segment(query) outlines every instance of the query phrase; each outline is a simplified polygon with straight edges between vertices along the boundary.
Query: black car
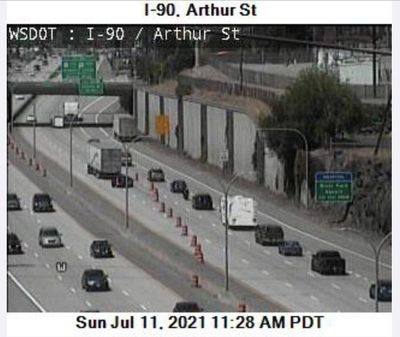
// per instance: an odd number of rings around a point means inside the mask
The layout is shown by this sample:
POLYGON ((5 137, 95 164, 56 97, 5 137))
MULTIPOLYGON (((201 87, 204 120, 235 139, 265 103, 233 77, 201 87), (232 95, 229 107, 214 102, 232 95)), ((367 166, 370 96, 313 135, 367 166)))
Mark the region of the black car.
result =
POLYGON ((121 188, 125 188, 127 182, 128 188, 134 187, 133 186, 133 180, 132 178, 128 176, 126 180, 126 175, 118 174, 120 175, 113 176, 111 180, 111 186, 114 187, 121 188))
POLYGON ((199 312, 203 311, 196 302, 177 302, 174 307, 173 310, 173 312, 199 312))
POLYGON ((187 191, 187 185, 185 181, 183 180, 175 180, 171 182, 170 187, 170 191, 173 193, 183 193, 186 189, 187 191))
POLYGON ((34 212, 50 212, 54 211, 54 210, 51 198, 48 194, 44 193, 35 193, 33 197, 32 204, 32 208, 34 212))
POLYGON ((165 176, 163 170, 160 168, 152 168, 148 171, 147 180, 151 182, 164 182, 165 180, 165 176))
POLYGON ((192 208, 198 210, 213 210, 213 206, 212 197, 208 194, 195 194, 192 199, 192 208))
POLYGON ((7 236, 7 254, 23 254, 20 238, 19 240, 18 236, 14 233, 8 233, 7 236))
POLYGON ((85 270, 82 276, 81 283, 83 289, 87 291, 106 291, 110 290, 110 289, 107 276, 102 269, 88 269, 86 270, 85 270))
POLYGON ((278 225, 270 224, 266 224, 268 225, 257 225, 255 231, 255 239, 256 243, 263 245, 281 245, 284 241, 284 233, 282 227, 278 225))
POLYGON ((301 246, 298 241, 284 241, 279 247, 279 254, 287 256, 301 256, 303 255, 303 251, 301 246))
POLYGON ((18 197, 15 193, 8 193, 7 196, 7 210, 20 210, 21 208, 20 201, 18 197))
MULTIPOLYGON (((378 301, 383 302, 391 302, 392 300, 392 281, 390 280, 379 280, 378 285, 378 301)), ((370 286, 369 294, 371 299, 375 299, 375 283, 370 286)))
POLYGON ((97 258, 102 258, 113 257, 113 254, 110 243, 106 240, 96 240, 91 243, 90 248, 90 256, 97 258))

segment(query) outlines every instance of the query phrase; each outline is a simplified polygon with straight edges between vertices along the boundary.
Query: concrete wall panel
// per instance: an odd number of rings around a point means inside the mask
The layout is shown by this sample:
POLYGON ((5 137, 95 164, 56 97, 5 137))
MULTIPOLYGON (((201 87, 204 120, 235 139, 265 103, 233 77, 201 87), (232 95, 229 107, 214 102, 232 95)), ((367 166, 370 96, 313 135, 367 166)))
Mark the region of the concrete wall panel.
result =
POLYGON ((201 156, 201 104, 190 102, 184 102, 183 107, 184 133, 184 150, 191 158, 195 159, 199 159, 201 156))
POLYGON ((149 95, 149 135, 154 138, 159 138, 159 136, 156 132, 156 116, 160 114, 160 110, 159 97, 158 95, 150 94, 149 95))
POLYGON ((255 181, 255 174, 253 174, 254 170, 252 162, 255 149, 256 127, 254 123, 247 115, 235 111, 233 116, 234 122, 234 173, 246 173, 246 178, 251 178, 255 181))
POLYGON ((271 151, 267 146, 264 150, 265 151, 264 162, 264 170, 265 186, 267 189, 280 194, 284 194, 284 167, 282 163, 278 158, 275 152, 271 151))
POLYGON ((208 159, 208 163, 222 168, 221 155, 226 152, 226 110, 209 106, 207 110, 207 139, 208 159))
POLYGON ((169 136, 167 136, 166 141, 166 142, 171 148, 176 149, 177 147, 177 140, 175 132, 178 123, 177 108, 177 100, 172 98, 165 97, 164 100, 164 114, 169 116, 169 121, 170 125, 169 136))
POLYGON ((138 128, 141 133, 145 133, 145 92, 143 91, 139 91, 138 89, 137 94, 137 102, 138 124, 138 128))

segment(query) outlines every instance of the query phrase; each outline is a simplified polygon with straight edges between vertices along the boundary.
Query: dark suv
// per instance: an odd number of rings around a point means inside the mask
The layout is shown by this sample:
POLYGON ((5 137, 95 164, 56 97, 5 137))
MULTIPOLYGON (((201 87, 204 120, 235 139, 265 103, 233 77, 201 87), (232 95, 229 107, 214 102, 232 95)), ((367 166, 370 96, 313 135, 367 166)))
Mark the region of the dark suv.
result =
POLYGON ((90 247, 90 256, 97 258, 113 257, 113 254, 110 243, 106 240, 96 240, 94 241, 93 241, 90 247))
POLYGON ((19 240, 18 236, 14 233, 8 233, 7 236, 7 254, 23 254, 20 238, 19 240))
POLYGON ((14 193, 8 193, 7 196, 7 210, 21 210, 20 200, 19 200, 18 196, 14 193))
POLYGON ((133 180, 129 175, 126 179, 126 175, 119 174, 117 175, 112 177, 111 182, 111 186, 114 187, 121 188, 125 188, 127 183, 128 188, 129 188, 133 187, 133 180))
POLYGON ((187 191, 187 185, 185 181, 183 180, 175 180, 171 182, 170 187, 170 191, 173 193, 183 193, 186 189, 187 191))
POLYGON ((106 291, 110 290, 110 289, 107 276, 102 269, 88 269, 86 270, 85 270, 82 276, 81 283, 83 289, 87 291, 106 291))
POLYGON ((165 180, 165 176, 163 170, 160 168, 152 168, 148 171, 147 180, 151 182, 164 182, 165 180))
MULTIPOLYGON (((383 302, 391 302, 392 300, 392 281, 390 280, 379 280, 378 285, 378 301, 383 302)), ((375 299, 375 283, 370 286, 369 294, 370 292, 370 297, 371 299, 375 299)))
POLYGON ((263 245, 281 245, 284 241, 284 233, 282 227, 278 225, 269 224, 267 225, 257 225, 255 231, 255 239, 256 243, 263 245))
POLYGON ((196 302, 177 302, 174 307, 173 310, 173 312, 199 312, 203 311, 196 302))
POLYGON ((208 194, 195 194, 192 199, 192 208, 198 210, 213 210, 213 204, 212 197, 208 194))
POLYGON ((53 212, 54 210, 53 206, 52 201, 49 195, 45 193, 35 193, 33 197, 32 204, 32 208, 34 212, 53 212))

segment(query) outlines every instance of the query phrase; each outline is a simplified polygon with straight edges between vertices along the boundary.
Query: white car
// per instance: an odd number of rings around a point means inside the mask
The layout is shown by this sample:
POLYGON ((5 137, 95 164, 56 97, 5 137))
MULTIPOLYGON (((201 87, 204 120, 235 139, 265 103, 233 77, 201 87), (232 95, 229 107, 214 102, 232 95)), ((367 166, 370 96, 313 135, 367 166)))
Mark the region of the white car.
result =
POLYGON ((26 119, 27 122, 36 122, 36 116, 32 114, 31 114, 27 116, 26 119))

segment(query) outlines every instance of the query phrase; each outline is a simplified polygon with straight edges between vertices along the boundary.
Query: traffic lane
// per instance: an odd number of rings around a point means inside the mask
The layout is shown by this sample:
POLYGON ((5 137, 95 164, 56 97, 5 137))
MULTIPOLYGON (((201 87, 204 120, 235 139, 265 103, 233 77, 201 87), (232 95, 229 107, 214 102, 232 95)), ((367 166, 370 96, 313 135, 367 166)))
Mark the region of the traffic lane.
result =
MULTIPOLYGON (((57 164, 52 159, 48 162, 49 172, 46 179, 42 179, 23 162, 11 154, 11 162, 16 163, 23 172, 44 189, 51 191, 57 200, 61 201, 71 215, 87 230, 97 237, 102 237, 105 229, 110 229, 116 234, 119 250, 131 261, 145 270, 168 287, 186 299, 196 301, 209 311, 220 311, 225 312, 235 310, 238 302, 233 303, 234 298, 220 293, 222 286, 215 287, 215 284, 223 284, 223 277, 210 266, 201 267, 199 271, 202 276, 210 282, 194 292, 189 277, 196 263, 189 254, 183 254, 181 250, 157 234, 148 230, 135 220, 131 219, 132 224, 127 237, 120 232, 124 217, 123 213, 103 198, 98 196, 88 185, 75 183, 72 192, 72 199, 65 196, 65 183, 68 179, 68 174, 57 164), (176 261, 176 256, 180 256, 179 261, 176 261), (120 219, 120 223, 116 223, 116 219, 120 219), (104 211, 99 215, 99 209, 104 211)), ((257 311, 267 309, 273 311, 287 311, 283 307, 264 299, 260 299, 257 295, 233 280, 230 287, 238 294, 237 302, 246 297, 249 304, 257 311)), ((29 149, 27 143, 20 138, 16 131, 17 138, 24 148, 29 149)))
POLYGON ((7 278, 7 312, 41 312, 37 306, 28 297, 15 282, 9 275, 7 278))
MULTIPOLYGON (((112 292, 106 297, 112 297, 113 306, 109 305, 109 300, 93 302, 93 306, 97 305, 103 311, 145 311, 149 310, 158 311, 170 311, 173 303, 181 299, 179 296, 167 289, 160 283, 154 280, 148 275, 116 253, 113 259, 94 259, 89 256, 89 245, 95 238, 84 230, 56 205, 56 213, 50 214, 40 214, 29 212, 14 212, 10 215, 11 228, 20 227, 21 217, 24 213, 29 214, 25 222, 29 222, 24 226, 32 230, 24 237, 24 242, 34 249, 37 257, 46 260, 45 265, 55 266, 57 261, 68 261, 68 272, 61 276, 66 283, 70 279, 69 288, 74 293, 79 293, 79 282, 84 268, 103 268, 108 274, 112 282, 112 292), (62 232, 65 245, 64 249, 41 249, 37 243, 37 230, 34 222, 41 226, 55 225, 62 232), (14 219, 14 214, 18 215, 19 219, 14 219)), ((25 187, 24 191, 17 191, 22 200, 27 200, 33 191, 26 192, 26 187, 30 182, 20 178, 20 185, 25 187)), ((85 302, 90 300, 94 295, 87 295, 85 302)), ((24 208, 28 208, 24 203, 24 208)), ((57 275, 58 280, 61 275, 57 275)))
MULTIPOLYGON (((338 298, 338 295, 336 292, 336 290, 331 287, 326 288, 325 290, 323 286, 320 293, 327 294, 331 293, 330 300, 326 302, 331 306, 332 298, 338 298)), ((120 199, 120 204, 123 204, 124 198, 124 193, 119 193, 115 190, 111 190, 107 195, 111 197, 113 201, 120 199)), ((257 261, 251 261, 252 257, 250 256, 248 251, 241 251, 242 256, 236 260, 241 261, 248 261, 250 260, 253 265, 253 263, 257 264, 257 261)), ((110 185, 109 181, 98 180, 92 177, 92 179, 96 185, 100 185, 106 189, 110 189, 110 185)), ((284 279, 291 278, 296 278, 296 275, 300 273, 295 269, 291 269, 295 274, 291 276, 287 275, 288 271, 285 271, 285 274, 280 278, 284 279)), ((318 280, 318 284, 312 285, 313 293, 317 293, 316 289, 321 288, 321 285, 318 280)), ((343 298, 343 303, 345 303, 350 296, 345 293, 339 296, 343 298)), ((204 227, 201 223, 193 223, 197 226, 197 230, 204 227)), ((194 214, 202 214, 206 218, 205 214, 208 214, 208 212, 202 212, 194 211, 194 214)), ((217 241, 223 242, 223 231, 219 231, 221 238, 217 241)), ((85 172, 80 172, 80 179, 85 179, 85 172)), ((350 310, 347 308, 343 308, 343 304, 342 305, 338 304, 338 307, 343 310, 350 310)), ((310 267, 306 265, 300 270, 305 271, 310 267)), ((158 222, 150 221, 146 220, 145 223, 156 223, 158 222)), ((211 237, 218 233, 214 233, 210 236, 209 232, 206 236, 211 237)), ((83 167, 84 163, 84 160, 80 160, 82 165, 78 165, 83 167)), ((311 294, 312 290, 309 288, 306 292, 311 294)), ((313 309, 315 310, 315 303, 311 303, 313 309)), ((276 268, 277 268, 281 265, 278 260, 276 268)), ((142 199, 146 197, 145 194, 138 199, 142 199)), ((222 252, 217 249, 216 250, 221 256, 222 252)), ((240 275, 240 278, 242 279, 246 276, 240 275)), ((309 280, 306 282, 302 282, 305 284, 309 284, 309 280)), ((246 234, 250 235, 250 233, 241 233, 241 235, 246 234)), ((254 277, 261 277, 264 275, 258 275, 254 277)), ((100 188, 99 192, 104 193, 100 188)), ((351 290, 350 293, 351 294, 355 291, 351 290)), ((306 300, 309 301, 309 299, 307 296, 306 300)), ((79 158, 75 158, 76 162, 79 158)), ((199 239, 203 236, 199 235, 199 239)), ((256 289, 260 289, 259 285, 256 289)), ((345 289, 348 287, 344 286, 343 288, 345 289)), ((83 147, 77 144, 78 147, 83 147)), ((234 232, 235 236, 238 233, 234 232)), ((292 300, 291 303, 296 302, 292 300)), ((262 259, 261 256, 258 260, 262 259)), ((196 222, 194 219, 192 222, 196 222)), ((358 303, 356 300, 354 303, 358 303)), ((353 305, 353 302, 349 303, 353 305)), ((166 185, 164 184, 158 184, 161 185, 166 185)), ((75 171, 76 175, 78 173, 75 171)), ((206 254, 208 257, 208 252, 206 254)), ((253 276, 249 278, 252 279, 253 276)), ((92 186, 94 186, 93 184, 92 182, 92 186)), ((208 222, 207 220, 204 221, 208 222)), ((138 213, 133 213, 136 214, 138 213)), ((362 289, 361 292, 362 294, 362 289)))
MULTIPOLYGON (((293 228, 293 230, 299 231, 304 235, 317 241, 335 247, 342 247, 356 254, 371 258, 371 250, 361 238, 356 237, 350 242, 348 242, 348 233, 333 231, 325 226, 322 226, 310 218, 310 214, 304 211, 296 209, 294 206, 283 207, 273 204, 265 198, 265 190, 261 187, 248 186, 237 182, 231 188, 231 194, 238 194, 246 196, 255 197, 258 203, 258 217, 261 222, 277 221, 286 228, 293 228)), ((199 163, 194 163, 188 159, 183 158, 169 149, 150 142, 145 141, 137 143, 133 146, 134 159, 144 166, 162 166, 170 177, 184 178, 191 189, 200 191, 205 190, 218 200, 222 194, 222 189, 221 185, 222 177, 214 177, 215 173, 203 166, 199 170, 199 163)), ((382 254, 382 262, 388 265, 391 265, 391 255, 390 248, 384 247, 382 254)), ((382 265, 383 269, 388 267, 382 265)))

